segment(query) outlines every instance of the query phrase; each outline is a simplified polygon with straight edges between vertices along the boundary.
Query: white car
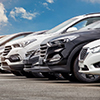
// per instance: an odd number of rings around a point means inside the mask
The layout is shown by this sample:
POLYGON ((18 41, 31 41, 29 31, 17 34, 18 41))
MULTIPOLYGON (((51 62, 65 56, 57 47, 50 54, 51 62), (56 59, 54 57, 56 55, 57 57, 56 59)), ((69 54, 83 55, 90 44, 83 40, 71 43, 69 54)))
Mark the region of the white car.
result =
POLYGON ((98 40, 94 40, 96 41, 91 42, 83 47, 83 48, 80 53, 79 60, 79 64, 80 70, 78 71, 82 73, 89 74, 100 75, 100 39, 98 40))
MULTIPOLYGON (((7 35, 4 37, 0 39, 0 63, 1 65, 0 69, 4 70, 2 67, 1 61, 3 64, 2 60, 4 59, 1 59, 2 58, 2 54, 1 56, 2 52, 4 56, 6 52, 7 53, 9 51, 4 52, 5 48, 5 46, 8 42, 8 45, 10 43, 14 43, 15 40, 16 42, 16 44, 12 46, 16 47, 15 48, 19 46, 17 44, 18 40, 21 40, 22 43, 22 41, 25 37, 25 41, 23 41, 23 42, 27 41, 29 37, 33 37, 33 36, 42 34, 48 30, 42 30, 44 31, 30 32, 22 32, 9 35, 7 35)), ((27 44, 22 44, 25 45, 27 44)), ((32 42, 32 41, 31 40, 31 42, 32 42)))
POLYGON ((17 33, 9 35, 1 36, 0 41, 0 66, 1 64, 1 55, 4 50, 5 45, 6 43, 17 39, 22 38, 34 32, 19 32, 21 33, 17 33))
POLYGON ((35 50, 36 52, 35 56, 37 54, 39 53, 37 53, 39 46, 40 48, 40 43, 44 40, 50 37, 56 36, 67 32, 75 31, 85 26, 90 25, 88 24, 95 22, 93 21, 97 21, 100 20, 100 13, 96 13, 92 14, 88 14, 75 17, 68 20, 59 25, 52 29, 46 32, 45 33, 45 34, 40 35, 36 35, 32 37, 32 36, 28 38, 26 38, 22 40, 22 39, 8 43, 5 45, 5 49, 3 54, 1 58, 2 58, 2 68, 4 69, 8 69, 9 67, 6 66, 10 66, 10 71, 11 70, 19 72, 22 72, 23 70, 24 65, 23 63, 23 59, 26 57, 25 54, 34 52, 35 50))

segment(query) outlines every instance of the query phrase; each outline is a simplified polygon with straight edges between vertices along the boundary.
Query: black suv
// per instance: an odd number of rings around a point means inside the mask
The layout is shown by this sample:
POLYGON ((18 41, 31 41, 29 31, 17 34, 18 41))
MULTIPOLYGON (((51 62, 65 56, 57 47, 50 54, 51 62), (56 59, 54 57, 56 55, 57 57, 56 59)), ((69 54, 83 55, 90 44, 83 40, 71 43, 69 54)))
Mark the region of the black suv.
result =
POLYGON ((81 82, 94 82, 100 79, 100 77, 96 75, 91 75, 83 74, 78 72, 79 67, 78 66, 78 59, 79 53, 82 47, 86 44, 92 41, 100 38, 100 21, 99 21, 87 26, 76 32, 73 32, 54 37, 55 38, 49 39, 49 38, 42 42, 40 46, 40 51, 39 64, 35 66, 33 63, 33 66, 30 68, 24 68, 24 70, 28 70, 34 72, 51 72, 62 73, 62 75, 66 78, 70 80, 77 80, 81 82))

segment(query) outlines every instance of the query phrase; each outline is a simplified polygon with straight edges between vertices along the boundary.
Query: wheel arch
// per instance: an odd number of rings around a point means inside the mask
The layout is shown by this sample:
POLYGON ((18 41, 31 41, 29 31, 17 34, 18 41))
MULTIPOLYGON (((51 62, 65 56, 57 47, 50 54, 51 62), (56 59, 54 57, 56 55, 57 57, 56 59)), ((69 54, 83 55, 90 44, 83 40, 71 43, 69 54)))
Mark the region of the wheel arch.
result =
POLYGON ((69 68, 69 72, 72 72, 73 68, 73 65, 76 58, 79 54, 83 46, 92 41, 88 41, 77 45, 71 52, 68 57, 67 64, 67 65, 69 68))

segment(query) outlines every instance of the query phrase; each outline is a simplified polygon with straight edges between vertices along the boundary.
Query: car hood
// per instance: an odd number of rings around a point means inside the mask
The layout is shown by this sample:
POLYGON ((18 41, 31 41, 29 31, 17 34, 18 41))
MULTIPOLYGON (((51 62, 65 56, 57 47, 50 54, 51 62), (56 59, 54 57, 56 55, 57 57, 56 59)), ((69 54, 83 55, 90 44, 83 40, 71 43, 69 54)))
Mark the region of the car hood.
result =
POLYGON ((55 36, 55 34, 42 34, 40 35, 36 35, 29 37, 29 36, 24 38, 13 41, 7 43, 5 46, 16 44, 21 44, 19 43, 30 41, 28 40, 33 40, 34 43, 34 40, 40 42, 41 42, 47 38, 55 36))
POLYGON ((59 38, 66 38, 70 36, 79 35, 80 36, 84 36, 84 39, 89 33, 91 37, 91 33, 92 34, 100 33, 100 29, 92 29, 90 30, 81 30, 73 32, 62 34, 48 38, 44 40, 41 44, 46 44, 48 42, 54 41, 58 39, 59 41, 59 38))
POLYGON ((96 40, 92 42, 91 42, 84 46, 84 48, 90 48, 90 49, 95 47, 100 46, 100 39, 99 39, 97 40, 96 40))

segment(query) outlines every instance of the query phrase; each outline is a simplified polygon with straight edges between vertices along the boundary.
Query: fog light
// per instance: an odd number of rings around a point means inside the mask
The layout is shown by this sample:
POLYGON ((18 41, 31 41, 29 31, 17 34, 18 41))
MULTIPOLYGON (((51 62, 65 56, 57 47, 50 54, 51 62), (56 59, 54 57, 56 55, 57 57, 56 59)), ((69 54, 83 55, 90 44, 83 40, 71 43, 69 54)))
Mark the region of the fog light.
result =
POLYGON ((15 62, 20 61, 20 57, 17 53, 17 55, 11 55, 9 59, 10 61, 11 62, 15 62))
POLYGON ((50 60, 50 62, 52 62, 59 61, 61 58, 62 57, 58 54, 54 55, 50 60))

